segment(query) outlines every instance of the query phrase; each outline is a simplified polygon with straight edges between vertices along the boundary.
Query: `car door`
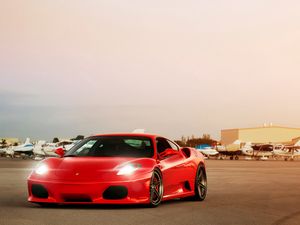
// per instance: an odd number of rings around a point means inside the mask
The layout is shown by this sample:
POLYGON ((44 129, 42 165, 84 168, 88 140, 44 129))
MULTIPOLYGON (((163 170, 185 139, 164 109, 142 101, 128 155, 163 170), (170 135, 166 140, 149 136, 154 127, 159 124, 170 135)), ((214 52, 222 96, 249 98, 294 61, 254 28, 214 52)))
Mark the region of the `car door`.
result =
POLYGON ((163 152, 167 149, 173 149, 174 153, 174 154, 166 156, 168 157, 159 158, 160 162, 161 170, 163 175, 164 193, 165 196, 176 194, 182 190, 182 178, 181 174, 183 174, 185 157, 182 154, 179 150, 178 146, 174 144, 168 140, 160 137, 156 139, 156 143, 157 151, 158 155, 163 152))

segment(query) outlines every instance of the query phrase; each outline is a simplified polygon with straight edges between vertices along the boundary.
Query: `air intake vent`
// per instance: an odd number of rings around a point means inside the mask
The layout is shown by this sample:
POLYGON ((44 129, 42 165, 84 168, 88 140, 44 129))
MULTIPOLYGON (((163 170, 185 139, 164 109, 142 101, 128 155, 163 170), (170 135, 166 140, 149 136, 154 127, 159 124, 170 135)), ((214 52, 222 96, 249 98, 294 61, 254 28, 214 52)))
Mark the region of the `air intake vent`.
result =
POLYGON ((48 198, 48 192, 44 186, 42 185, 37 184, 33 184, 31 188, 31 191, 34 197, 41 198, 48 198))
POLYGON ((122 186, 111 186, 105 190, 103 194, 103 198, 105 199, 116 200, 126 198, 128 194, 128 191, 126 187, 122 186))

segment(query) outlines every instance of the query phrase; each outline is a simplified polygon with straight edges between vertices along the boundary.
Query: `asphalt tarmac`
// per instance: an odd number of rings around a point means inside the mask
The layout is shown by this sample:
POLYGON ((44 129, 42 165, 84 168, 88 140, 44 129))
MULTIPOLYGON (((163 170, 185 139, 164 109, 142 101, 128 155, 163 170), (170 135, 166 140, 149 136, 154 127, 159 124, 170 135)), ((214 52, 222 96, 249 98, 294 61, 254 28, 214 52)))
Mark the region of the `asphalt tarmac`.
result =
POLYGON ((187 225, 210 225, 225 224, 262 225, 266 224, 279 225, 283 224, 290 225, 300 225, 300 161, 249 161, 207 160, 208 188, 208 194, 205 202, 197 202, 185 200, 175 200, 164 202, 157 208, 148 208, 137 206, 109 206, 105 205, 95 206, 61 206, 49 208, 43 208, 27 202, 27 196, 26 177, 37 162, 30 160, 0 158, 0 225, 85 225, 102 225, 106 224, 121 225, 154 225, 166 224, 174 225, 178 224, 187 225))

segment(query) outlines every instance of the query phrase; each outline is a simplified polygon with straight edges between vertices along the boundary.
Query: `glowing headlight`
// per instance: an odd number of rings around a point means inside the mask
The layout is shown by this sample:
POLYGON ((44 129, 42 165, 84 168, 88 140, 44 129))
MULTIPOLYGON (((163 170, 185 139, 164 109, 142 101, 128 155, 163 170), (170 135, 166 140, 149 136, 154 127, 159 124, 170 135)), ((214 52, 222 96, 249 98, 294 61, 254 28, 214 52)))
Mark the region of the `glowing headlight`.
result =
POLYGON ((43 175, 47 173, 49 169, 48 168, 47 166, 42 164, 43 165, 38 166, 35 170, 35 174, 36 173, 40 175, 43 175))
POLYGON ((134 173, 140 166, 139 164, 134 164, 136 165, 130 164, 128 164, 120 168, 117 174, 118 175, 130 175, 134 173))

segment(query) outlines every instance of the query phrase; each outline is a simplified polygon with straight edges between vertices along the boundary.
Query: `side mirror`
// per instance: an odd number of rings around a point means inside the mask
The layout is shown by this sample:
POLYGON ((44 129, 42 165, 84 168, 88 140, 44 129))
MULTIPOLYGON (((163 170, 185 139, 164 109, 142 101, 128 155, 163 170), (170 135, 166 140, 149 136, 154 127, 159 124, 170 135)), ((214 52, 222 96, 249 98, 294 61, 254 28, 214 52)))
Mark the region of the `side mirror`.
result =
POLYGON ((162 159, 170 156, 178 154, 178 151, 175 151, 175 150, 171 148, 168 148, 166 149, 162 152, 159 154, 159 158, 163 158, 162 159))
POLYGON ((57 148, 55 151, 56 154, 60 156, 58 157, 63 157, 65 153, 64 149, 60 147, 61 148, 57 148))

